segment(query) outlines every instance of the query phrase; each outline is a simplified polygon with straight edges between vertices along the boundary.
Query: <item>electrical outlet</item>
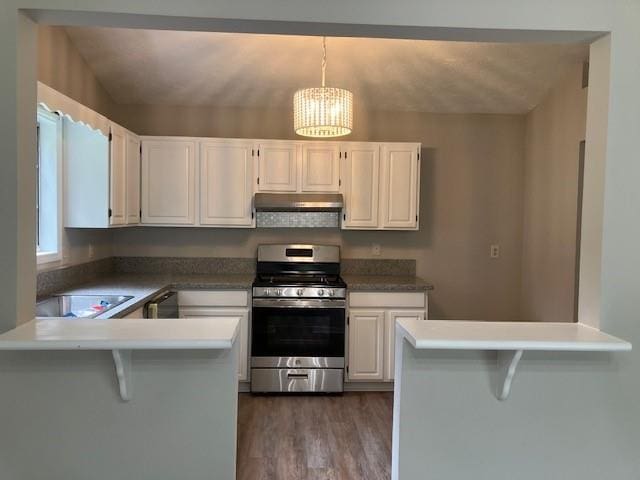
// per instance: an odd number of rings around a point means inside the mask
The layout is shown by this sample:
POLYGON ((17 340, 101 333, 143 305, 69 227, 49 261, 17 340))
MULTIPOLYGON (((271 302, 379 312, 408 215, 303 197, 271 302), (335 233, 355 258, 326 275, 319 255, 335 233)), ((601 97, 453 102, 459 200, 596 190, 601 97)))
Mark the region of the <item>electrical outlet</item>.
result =
POLYGON ((94 245, 90 244, 88 248, 88 254, 91 259, 95 257, 95 249, 94 245))
POLYGON ((490 258, 499 258, 500 256, 500 247, 498 244, 494 244, 490 246, 490 258))
POLYGON ((381 254, 381 248, 380 244, 372 244, 371 249, 372 255, 375 256, 380 256, 381 254))

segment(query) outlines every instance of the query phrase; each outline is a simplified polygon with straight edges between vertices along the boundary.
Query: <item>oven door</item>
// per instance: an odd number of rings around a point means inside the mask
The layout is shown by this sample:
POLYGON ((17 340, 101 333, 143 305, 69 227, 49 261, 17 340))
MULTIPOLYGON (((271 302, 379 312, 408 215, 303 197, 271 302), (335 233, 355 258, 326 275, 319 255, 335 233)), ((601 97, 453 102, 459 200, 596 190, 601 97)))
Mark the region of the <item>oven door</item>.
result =
POLYGON ((345 300, 311 299, 254 299, 252 314, 252 339, 251 346, 252 368, 343 368, 345 349, 345 300))

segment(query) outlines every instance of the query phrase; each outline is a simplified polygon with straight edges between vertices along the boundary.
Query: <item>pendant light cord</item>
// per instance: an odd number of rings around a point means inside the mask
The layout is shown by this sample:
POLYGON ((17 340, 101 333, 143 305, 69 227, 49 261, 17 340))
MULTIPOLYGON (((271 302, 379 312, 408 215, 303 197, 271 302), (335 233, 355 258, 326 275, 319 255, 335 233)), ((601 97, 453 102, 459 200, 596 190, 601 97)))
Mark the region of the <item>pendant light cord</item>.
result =
POLYGON ((322 87, 325 87, 325 79, 326 63, 327 63, 326 56, 327 58, 326 49, 326 37, 323 36, 322 46, 323 46, 322 68, 322 87))

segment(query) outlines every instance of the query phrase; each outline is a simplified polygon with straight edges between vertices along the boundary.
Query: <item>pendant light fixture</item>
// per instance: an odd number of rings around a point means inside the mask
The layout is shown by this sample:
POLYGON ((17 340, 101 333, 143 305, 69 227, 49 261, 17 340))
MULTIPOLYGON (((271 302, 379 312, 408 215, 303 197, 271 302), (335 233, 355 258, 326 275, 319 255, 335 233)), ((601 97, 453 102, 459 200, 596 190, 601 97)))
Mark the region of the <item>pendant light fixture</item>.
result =
POLYGON ((307 137, 324 138, 344 136, 351 133, 353 125, 353 95, 351 91, 339 88, 325 86, 326 54, 326 37, 323 37, 322 42, 323 51, 322 64, 322 82, 321 87, 308 88, 299 90, 294 94, 294 127, 296 134, 307 137))

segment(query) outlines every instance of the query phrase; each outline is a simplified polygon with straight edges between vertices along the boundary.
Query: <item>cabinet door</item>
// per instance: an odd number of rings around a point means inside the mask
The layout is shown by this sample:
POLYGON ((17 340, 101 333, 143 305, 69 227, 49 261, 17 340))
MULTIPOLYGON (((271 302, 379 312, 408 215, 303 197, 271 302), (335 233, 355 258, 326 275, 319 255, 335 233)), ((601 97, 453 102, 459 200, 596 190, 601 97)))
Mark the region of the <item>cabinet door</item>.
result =
POLYGON ((218 317, 240 317, 240 327, 237 341, 239 342, 237 351, 238 355, 238 379, 241 381, 246 381, 250 378, 248 377, 249 329, 249 309, 239 310, 234 310, 214 308, 181 307, 179 314, 180 318, 189 318, 204 317, 211 318, 213 322, 218 317))
POLYGON ((204 225, 237 226, 252 226, 253 222, 252 215, 252 166, 253 160, 251 154, 253 144, 243 141, 203 141, 200 146, 200 223, 204 225))
POLYGON ((141 167, 140 162, 140 140, 136 135, 130 132, 126 132, 126 224, 138 224, 140 221, 140 171, 141 167))
POLYGON ((418 201, 419 183, 418 146, 414 144, 384 144, 381 149, 381 206, 382 210, 381 227, 385 229, 416 229, 418 225, 418 201))
POLYGON ((81 123, 74 122, 65 116, 63 122, 64 139, 63 146, 63 172, 65 185, 73 185, 75 188, 64 188, 63 192, 65 205, 64 216, 65 227, 78 228, 108 228, 109 221, 108 211, 110 207, 110 143, 108 139, 101 131, 95 130, 81 123))
POLYGON ((126 130, 112 123, 110 138, 110 212, 109 225, 124 225, 126 222, 126 153, 126 130))
POLYGON ((257 189, 261 192, 293 192, 297 191, 298 160, 300 145, 294 142, 285 142, 276 141, 272 142, 264 142, 260 144, 257 150, 258 175, 257 182, 257 189))
POLYGON ((405 318, 421 320, 425 319, 425 311, 407 310, 392 310, 386 312, 385 317, 384 361, 384 381, 394 381, 395 357, 395 325, 397 320, 405 318))
POLYGON ((360 229, 376 229, 378 224, 379 154, 379 145, 371 143, 351 144, 344 150, 343 168, 344 172, 342 177, 344 181, 344 206, 343 228, 360 229))
POLYGON ((384 310, 356 310, 352 309, 349 313, 349 368, 348 379, 353 380, 383 380, 384 332, 384 310))
POLYGON ((178 139, 155 139, 142 141, 142 223, 146 224, 183 225, 195 225, 195 183, 196 145, 194 141, 178 139))
POLYGON ((340 145, 331 143, 319 142, 309 142, 302 145, 302 175, 301 188, 302 192, 339 192, 340 186, 340 145))

